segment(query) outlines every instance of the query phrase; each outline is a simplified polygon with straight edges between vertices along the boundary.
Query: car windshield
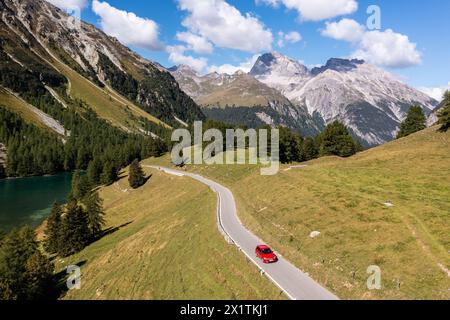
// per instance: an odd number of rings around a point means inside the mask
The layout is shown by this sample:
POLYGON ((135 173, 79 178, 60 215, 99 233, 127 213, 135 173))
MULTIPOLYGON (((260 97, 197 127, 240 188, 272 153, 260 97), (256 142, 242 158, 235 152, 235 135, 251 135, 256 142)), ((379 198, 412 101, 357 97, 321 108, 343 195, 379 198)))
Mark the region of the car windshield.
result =
POLYGON ((267 248, 266 249, 262 249, 262 253, 265 254, 271 254, 272 252, 272 250, 267 248))

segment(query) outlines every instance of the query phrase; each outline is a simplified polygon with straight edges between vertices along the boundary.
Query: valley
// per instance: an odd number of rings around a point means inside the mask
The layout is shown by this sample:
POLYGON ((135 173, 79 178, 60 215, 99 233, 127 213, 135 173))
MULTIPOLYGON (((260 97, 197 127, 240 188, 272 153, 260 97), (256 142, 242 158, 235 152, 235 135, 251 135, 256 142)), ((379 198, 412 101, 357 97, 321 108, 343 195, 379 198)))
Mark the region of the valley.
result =
MULTIPOLYGON (((266 25, 258 20, 265 16, 241 12, 229 1, 168 1, 144 17, 133 12, 140 4, 120 4, 126 11, 105 0, 80 1, 82 19, 73 25, 72 9, 62 0, 0 0, 0 300, 306 300, 310 299, 373 300, 450 300, 450 92, 447 87, 427 88, 417 83, 438 83, 431 71, 445 67, 434 63, 423 76, 421 63, 430 64, 417 50, 433 46, 410 42, 408 36, 390 30, 370 31, 363 25, 351 35, 333 32, 334 28, 358 24, 350 19, 319 18, 305 18, 300 7, 296 24, 290 26, 303 32, 271 29, 277 18, 266 25), (321 21, 325 29, 316 29, 326 41, 347 40, 348 54, 338 45, 326 48, 312 43, 305 25, 321 21), (171 152, 205 148, 210 142, 215 151, 197 154, 204 163, 230 154, 228 164, 191 164, 189 158, 171 152), (67 283, 69 265, 81 268, 81 287, 75 289, 67 283), (255 164, 232 164, 235 154, 248 156, 256 148, 255 164), (261 175, 265 158, 280 170, 274 175, 261 175), (170 25, 181 10, 178 28, 153 22, 160 13, 170 25), (413 64, 396 60, 406 52, 414 58, 413 64), (234 140, 224 139, 230 131, 247 134, 234 140), (370 282, 380 269, 381 281, 374 289, 370 282), (376 34, 379 42, 366 40, 376 34), (416 66, 404 72, 395 69, 416 66), (246 140, 255 142, 250 150, 246 140)), ((248 4, 256 11, 286 6, 283 17, 292 9, 283 1, 262 1, 248 4)), ((142 16, 150 5, 143 3, 142 16)))

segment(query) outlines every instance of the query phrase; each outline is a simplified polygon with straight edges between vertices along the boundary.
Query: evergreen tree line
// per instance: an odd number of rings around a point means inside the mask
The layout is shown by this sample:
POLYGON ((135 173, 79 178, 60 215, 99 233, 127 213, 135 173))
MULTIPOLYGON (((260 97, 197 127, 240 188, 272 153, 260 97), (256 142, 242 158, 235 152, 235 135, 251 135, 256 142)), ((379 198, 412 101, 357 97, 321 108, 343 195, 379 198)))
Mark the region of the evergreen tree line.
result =
POLYGON ((280 160, 282 163, 301 162, 307 161, 325 156, 330 156, 349 157, 364 149, 359 142, 353 138, 348 129, 343 123, 336 121, 326 126, 323 132, 315 137, 309 137, 303 138, 298 134, 287 128, 280 127, 280 160))
MULTIPOLYGON (((87 189, 80 193, 78 180, 81 176, 79 172, 74 177, 73 189, 70 195, 68 204, 64 206, 55 203, 47 220, 44 240, 41 247, 37 240, 35 231, 27 227, 12 231, 7 235, 0 230, 0 300, 49 300, 58 298, 60 294, 57 290, 60 281, 54 273, 55 269, 51 258, 60 257, 66 257, 78 253, 91 243, 101 238, 104 234, 105 217, 102 200, 95 189, 87 189)), ((136 159, 132 165, 132 170, 137 183, 144 183, 138 175, 143 173, 139 163, 136 159)))
MULTIPOLYGON (((74 112, 65 120, 70 131, 70 135, 66 140, 65 144, 57 135, 27 123, 19 116, 0 106, 0 141, 4 141, 7 149, 8 156, 4 175, 11 177, 49 174, 53 174, 61 171, 84 170, 88 169, 89 165, 99 168, 104 176, 110 175, 110 179, 104 179, 108 184, 112 182, 119 169, 128 165, 135 159, 140 159, 152 156, 159 156, 168 150, 165 141, 135 134, 128 134, 102 120, 90 108, 83 114, 83 118, 74 112)), ((101 181, 95 181, 97 185, 101 181)))
POLYGON ((65 207, 55 204, 47 221, 47 227, 45 231, 45 248, 48 253, 57 255, 61 257, 66 257, 72 255, 81 251, 88 245, 98 239, 102 236, 102 231, 105 221, 102 200, 99 196, 98 192, 93 191, 87 194, 81 199, 71 198, 65 207))
MULTIPOLYGON (((427 119, 425 114, 423 110, 420 106, 412 106, 409 111, 405 120, 401 123, 399 131, 397 135, 397 139, 403 138, 420 131, 425 129, 427 126, 427 119)), ((441 108, 437 112, 438 119, 438 123, 436 123, 440 125, 439 131, 444 132, 448 131, 450 128, 450 92, 446 91, 444 94, 441 108)))
POLYGON ((53 69, 43 64, 39 63, 35 60, 19 51, 17 53, 18 58, 27 65, 25 68, 15 62, 4 52, 2 47, 3 43, 3 39, 0 39, 0 82, 4 87, 12 89, 14 92, 23 93, 31 92, 35 95, 40 95, 45 93, 46 89, 42 82, 55 87, 62 86, 67 83, 67 80, 53 69))
MULTIPOLYGON (((333 155, 341 157, 349 157, 362 150, 361 144, 353 138, 345 125, 338 121, 335 121, 327 126, 323 132, 315 137, 304 137, 290 129, 285 127, 279 127, 280 141, 279 149, 280 153, 280 162, 287 163, 308 161, 320 157, 333 155)), ((224 123, 220 121, 212 120, 208 120, 203 126, 203 133, 209 129, 218 129, 222 134, 224 139, 223 144, 223 150, 227 150, 226 139, 226 129, 241 129, 245 131, 249 128, 245 126, 235 126, 224 123)), ((268 129, 268 151, 270 154, 271 126, 263 126, 262 129, 268 129)), ((212 142, 203 142, 203 148, 204 148, 212 142)), ((191 126, 191 136, 195 135, 191 126)), ((237 142, 235 140, 235 148, 237 142)))
MULTIPOLYGON (((61 140, 57 136, 35 126, 26 123, 19 115, 15 114, 0 106, 0 141, 4 142, 6 146, 8 156, 5 170, 0 164, 0 171, 3 171, 3 176, 21 176, 51 174, 55 173, 64 169, 63 157, 64 153, 64 146, 61 140)), ((0 179, 2 176, 2 172, 0 172, 0 179)))
POLYGON ((7 236, 0 231, 0 300, 48 300, 58 298, 57 285, 57 280, 54 274, 54 265, 50 257, 51 255, 65 257, 78 253, 88 245, 102 236, 102 230, 105 223, 102 201, 97 192, 91 192, 81 201, 72 198, 65 208, 55 203, 47 222, 43 249, 40 247, 36 237, 35 231, 27 227, 11 231, 7 236))
POLYGON ((19 230, 13 230, 7 235, 0 235, 0 300, 43 300, 55 298, 54 294, 56 285, 54 274, 54 266, 50 259, 40 250, 35 231, 28 227, 24 227, 19 230))
POLYGON ((446 91, 443 98, 442 107, 439 111, 438 114, 439 119, 438 124, 441 126, 440 129, 441 132, 447 132, 450 128, 450 91, 446 91))
POLYGON ((401 123, 399 131, 397 135, 397 139, 403 138, 408 136, 419 131, 423 130, 427 127, 426 124, 426 117, 423 110, 420 106, 412 106, 409 110, 406 119, 401 123))
MULTIPOLYGON (((0 45, 0 85, 9 88, 18 93, 29 103, 43 111, 62 124, 70 134, 65 144, 56 134, 52 134, 45 130, 27 124, 16 115, 2 108, 0 114, 0 141, 6 145, 8 154, 8 160, 5 168, 0 169, 0 174, 5 170, 5 175, 13 177, 34 175, 51 174, 64 170, 86 170, 90 162, 95 158, 101 162, 105 171, 112 171, 128 165, 135 159, 140 159, 151 156, 157 156, 167 151, 167 141, 136 134, 128 134, 110 124, 96 115, 94 111, 79 100, 72 101, 66 95, 65 87, 68 83, 64 77, 44 64, 36 57, 28 52, 18 50, 17 54, 25 66, 21 66, 12 60, 3 50, 0 45), (57 100, 46 90, 45 85, 51 86, 61 95, 71 102, 68 109, 63 108, 57 100)), ((148 123, 145 119, 141 119, 148 130, 157 130, 166 139, 168 134, 162 127, 148 123)))
POLYGON ((104 73, 111 86, 120 93, 140 105, 142 109, 148 112, 167 123, 176 127, 180 125, 174 118, 174 115, 188 122, 195 120, 204 120, 205 116, 200 109, 191 98, 180 89, 176 81, 169 72, 163 72, 148 63, 147 68, 152 72, 138 81, 134 76, 119 69, 106 55, 100 54, 98 64, 104 73))

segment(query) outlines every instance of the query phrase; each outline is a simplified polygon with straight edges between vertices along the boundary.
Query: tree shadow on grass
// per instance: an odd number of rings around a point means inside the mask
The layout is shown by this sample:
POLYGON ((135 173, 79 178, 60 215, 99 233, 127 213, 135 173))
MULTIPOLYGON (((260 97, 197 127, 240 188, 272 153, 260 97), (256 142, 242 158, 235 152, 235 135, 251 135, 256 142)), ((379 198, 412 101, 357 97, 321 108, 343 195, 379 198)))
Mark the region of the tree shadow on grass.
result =
POLYGON ((144 182, 143 185, 145 185, 153 176, 153 174, 148 175, 150 176, 144 178, 144 182))
POLYGON ((94 238, 92 242, 93 243, 100 240, 101 239, 112 234, 129 225, 134 222, 132 221, 131 221, 116 227, 111 227, 106 229, 101 232, 101 234, 94 238))
MULTIPOLYGON (((68 277, 74 274, 72 273, 67 273, 67 269, 65 269, 54 275, 53 280, 54 285, 49 293, 47 298, 50 300, 55 300, 63 298, 67 293, 69 291, 67 283, 68 277)), ((130 221, 117 227, 113 227, 103 230, 101 234, 93 240, 90 244, 94 243, 99 240, 118 231, 134 222, 130 221)), ((76 266, 80 267, 84 266, 88 261, 84 260, 70 266, 76 266)))

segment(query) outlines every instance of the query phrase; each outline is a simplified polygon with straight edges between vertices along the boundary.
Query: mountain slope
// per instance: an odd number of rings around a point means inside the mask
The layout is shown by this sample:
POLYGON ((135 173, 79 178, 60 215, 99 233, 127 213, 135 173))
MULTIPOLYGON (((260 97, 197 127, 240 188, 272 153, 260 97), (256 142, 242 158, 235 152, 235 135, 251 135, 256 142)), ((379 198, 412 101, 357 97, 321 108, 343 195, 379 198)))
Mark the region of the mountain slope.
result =
POLYGON ((65 129, 59 122, 35 107, 27 103, 22 99, 13 93, 11 91, 0 86, 0 106, 4 107, 17 114, 22 118, 28 123, 32 124, 42 129, 56 133, 61 136, 69 135, 70 133, 65 130, 65 129))
POLYGON ((444 101, 442 101, 439 105, 439 106, 435 108, 431 114, 429 116, 427 120, 427 122, 428 126, 432 126, 435 125, 438 121, 439 120, 438 115, 440 111, 444 108, 444 101))
POLYGON ((310 115, 319 115, 326 124, 336 120, 343 121, 365 145, 370 146, 381 144, 395 138, 399 125, 405 118, 410 106, 416 104, 422 107, 428 116, 437 104, 437 102, 421 92, 406 85, 387 72, 360 60, 330 59, 325 66, 310 70, 291 59, 276 53, 269 53, 260 57, 250 73, 260 81, 279 90, 292 102, 307 109, 310 115))
MULTIPOLYGON (((272 247, 312 277, 344 299, 439 299, 448 300, 448 290, 450 283, 450 228, 449 223, 450 201, 450 132, 442 133, 437 131, 438 127, 432 127, 412 135, 357 154, 349 158, 327 157, 304 163, 302 167, 282 166, 278 174, 273 176, 261 176, 259 166, 245 165, 187 166, 186 170, 212 179, 230 188, 235 196, 241 220, 245 226, 270 243, 272 247), (367 268, 372 265, 380 266, 382 274, 382 290, 367 290, 367 268), (309 237, 312 231, 320 231, 320 236, 313 238, 309 237)), ((170 159, 158 159, 146 161, 155 165, 170 166, 170 159)))
MULTIPOLYGON (((114 101, 115 109, 131 110, 139 118, 148 113, 169 124, 177 124, 176 117, 186 122, 205 118, 197 105, 185 94, 180 90, 178 85, 171 75, 156 64, 142 58, 122 45, 115 39, 108 36, 91 25, 83 22, 79 29, 70 24, 70 20, 66 14, 46 1, 39 0, 35 1, 1 0, 0 7, 2 14, 2 31, 8 33, 11 39, 15 34, 15 44, 9 48, 10 54, 14 55, 17 45, 22 44, 30 45, 33 50, 68 78, 75 77, 69 72, 74 72, 79 76, 90 81, 81 87, 72 88, 80 95, 86 92, 83 88, 87 87, 91 91, 99 91, 110 100, 114 101), (145 112, 136 112, 136 105, 145 112)), ((90 102, 96 105, 103 105, 104 101, 90 102)))
POLYGON ((216 196, 205 186, 188 178, 170 176, 156 170, 146 169, 146 174, 152 174, 151 179, 142 187, 136 190, 131 189, 126 178, 116 184, 100 189, 100 194, 103 199, 106 212, 107 227, 110 231, 108 235, 86 248, 80 253, 58 262, 57 269, 64 270, 69 265, 86 261, 81 267, 84 281, 81 290, 70 290, 64 298, 68 300, 89 299, 99 300, 142 299, 158 300, 164 299, 284 299, 277 288, 259 274, 258 270, 246 262, 246 258, 228 245, 218 231, 216 217, 216 196), (178 192, 174 193, 174 187, 178 192))
POLYGON ((257 80, 252 76, 243 72, 239 71, 232 75, 213 73, 201 76, 187 66, 177 66, 169 69, 182 88, 187 93, 203 108, 205 114, 214 119, 228 122, 234 124, 244 124, 249 126, 276 125, 286 126, 296 130, 305 135, 315 135, 322 129, 321 123, 316 123, 304 108, 296 106, 278 91, 257 80))

